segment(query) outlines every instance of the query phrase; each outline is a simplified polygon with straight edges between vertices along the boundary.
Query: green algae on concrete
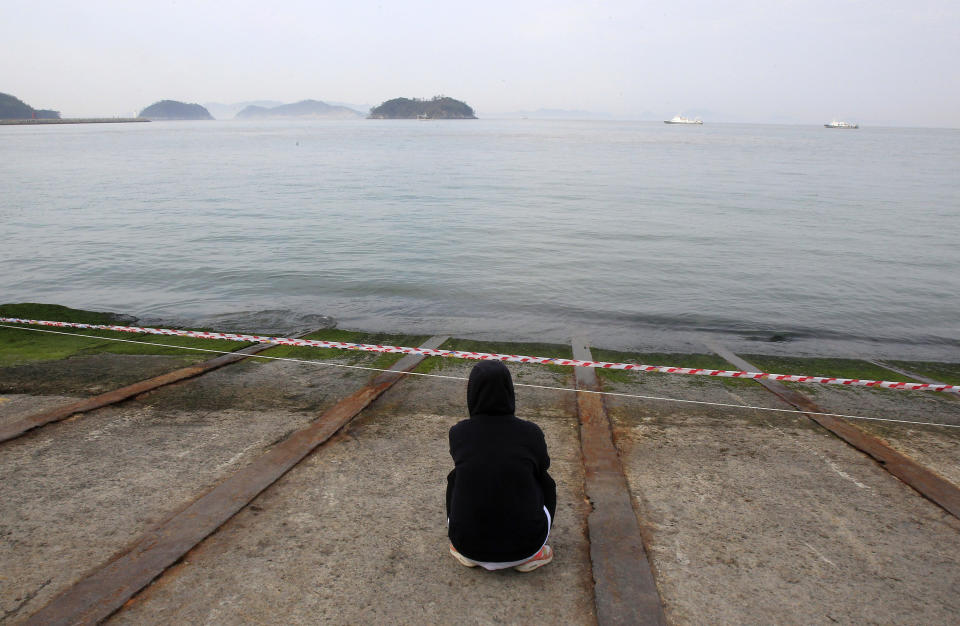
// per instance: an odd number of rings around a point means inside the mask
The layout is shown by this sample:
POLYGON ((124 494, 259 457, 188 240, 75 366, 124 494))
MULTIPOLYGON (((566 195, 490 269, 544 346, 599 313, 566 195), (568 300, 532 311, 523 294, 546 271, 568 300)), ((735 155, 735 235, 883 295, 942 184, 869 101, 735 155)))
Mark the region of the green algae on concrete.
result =
MULTIPOLYGON (((196 348, 218 352, 232 352, 252 344, 225 340, 215 340, 97 330, 43 327, 23 324, 17 328, 0 328, 0 367, 6 367, 104 353, 131 355, 155 355, 180 356, 189 362, 209 358, 214 354, 187 348, 196 348), (57 333, 39 332, 35 330, 53 330, 57 333)), ((105 325, 130 324, 135 318, 118 314, 80 310, 58 305, 32 303, 0 304, 0 317, 8 317, 105 325)))
POLYGON ((741 356, 762 371, 768 373, 873 380, 901 381, 906 382, 918 382, 911 378, 907 378, 900 374, 866 361, 857 359, 834 358, 790 357, 749 354, 741 356))
MULTIPOLYGON (((322 348, 295 346, 278 346, 261 353, 262 356, 303 360, 343 360, 351 364, 361 364, 370 368, 388 369, 405 355, 398 353, 381 353, 335 348, 322 348)), ((429 337, 425 335, 412 335, 377 333, 330 328, 316 331, 302 338, 312 340, 365 344, 414 347, 423 343, 429 337)), ((271 359, 257 359, 265 362, 271 359)))
MULTIPOLYGON (((451 338, 441 345, 441 349, 459 351, 504 354, 555 358, 572 359, 572 349, 570 345, 560 344, 525 342, 501 342, 451 338)), ((443 370, 445 362, 466 360, 450 357, 428 357, 414 371, 420 373, 430 373, 436 370, 443 370)), ((560 374, 571 374, 571 368, 567 366, 555 365, 544 365, 534 364, 539 367, 543 367, 552 372, 560 374)))
MULTIPOLYGON (((886 361, 891 365, 938 381, 947 384, 960 385, 960 363, 934 362, 920 362, 892 360, 886 361)), ((903 376, 897 373, 897 376, 903 376)))
MULTIPOLYGON (((211 358, 213 352, 232 352, 249 345, 243 342, 79 329, 22 326, 27 329, 55 330, 63 335, 0 327, 0 367, 4 367, 104 353, 132 355, 161 355, 182 357, 186 362, 211 358)), ((898 373, 859 359, 785 357, 749 354, 743 356, 760 370, 771 373, 917 382, 898 373)), ((122 314, 82 310, 54 304, 32 303, 0 304, 0 317, 10 317, 95 324, 132 324, 136 318, 122 314)), ((638 353, 592 348, 594 360, 712 369, 733 369, 731 365, 718 356, 710 354, 638 353)), ((402 354, 374 353, 341 349, 277 346, 261 354, 266 356, 307 360, 340 360, 375 368, 388 368, 401 358, 402 354)), ((452 338, 442 345, 444 349, 521 355, 572 358, 571 347, 565 344, 484 341, 452 338)), ((401 346, 416 346, 426 339, 426 335, 375 333, 332 328, 317 331, 305 337, 310 339, 401 346)), ((951 384, 960 384, 960 363, 913 362, 890 360, 890 364, 951 384)), ((597 369, 601 378, 620 383, 643 382, 643 377, 668 376, 660 373, 640 373, 623 370, 597 369)), ((445 357, 432 357, 424 360, 415 370, 421 374, 444 368, 445 357)), ((749 380, 720 378, 723 385, 735 388, 754 384, 749 380)), ((566 366, 546 365, 547 370, 568 375, 572 370, 566 366)), ((707 377, 694 376, 692 380, 707 385, 707 377)))
MULTIPOLYGON (((649 353, 634 353, 596 348, 591 348, 592 357, 597 361, 676 367, 710 369, 729 370, 733 367, 719 356, 711 354, 649 353)), ((643 372, 597 368, 598 375, 603 379, 613 382, 644 384, 644 377, 675 376, 658 372, 643 372)), ((733 388, 748 386, 755 383, 749 380, 720 377, 711 380, 719 380, 725 385, 733 388)), ((686 376, 693 382, 704 385, 711 379, 706 376, 686 376)))
MULTIPOLYGON (((903 382, 922 382, 864 360, 845 358, 791 357, 749 354, 741 356, 763 373, 792 375, 903 382)), ((903 394, 903 390, 853 385, 791 382, 783 381, 786 387, 800 392, 810 394, 820 402, 823 394, 835 390, 850 394, 860 392, 883 395, 890 394, 903 394)))
POLYGON ((107 312, 100 312, 81 310, 55 304, 31 303, 9 303, 0 305, 0 317, 5 317, 51 321, 61 321, 79 323, 105 325, 128 324, 136 319, 130 316, 107 312))

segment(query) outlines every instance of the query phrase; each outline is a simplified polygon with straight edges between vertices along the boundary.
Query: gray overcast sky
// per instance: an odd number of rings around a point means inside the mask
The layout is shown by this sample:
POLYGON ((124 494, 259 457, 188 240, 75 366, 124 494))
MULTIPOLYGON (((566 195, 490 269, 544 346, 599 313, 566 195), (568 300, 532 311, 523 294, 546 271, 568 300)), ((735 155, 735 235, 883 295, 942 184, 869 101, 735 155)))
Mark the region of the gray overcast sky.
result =
POLYGON ((160 99, 226 103, 262 99, 290 102, 308 98, 375 105, 394 97, 428 97, 442 93, 468 102, 481 116, 542 108, 590 110, 625 118, 699 113, 712 120, 818 123, 837 117, 872 124, 960 127, 960 4, 957 0, 789 1, 748 2, 723 0, 568 2, 561 0, 455 2, 338 0, 304 1, 63 1, 21 2, 5 1, 0 22, 0 39, 6 43, 0 59, 0 88, 35 107, 59 109, 65 117, 131 114, 160 99))

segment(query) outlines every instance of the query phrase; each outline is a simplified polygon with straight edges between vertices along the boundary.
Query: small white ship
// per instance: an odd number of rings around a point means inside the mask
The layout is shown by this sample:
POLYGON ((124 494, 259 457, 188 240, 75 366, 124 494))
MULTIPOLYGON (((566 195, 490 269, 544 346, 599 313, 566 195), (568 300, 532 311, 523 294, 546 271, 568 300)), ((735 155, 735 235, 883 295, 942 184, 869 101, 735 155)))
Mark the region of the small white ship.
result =
POLYGON ((683 124, 702 125, 703 123, 700 118, 689 119, 681 115, 678 115, 669 120, 665 120, 664 123, 669 124, 683 124))
POLYGON ((859 124, 842 121, 833 120, 829 123, 823 125, 827 128, 836 128, 857 129, 859 124))

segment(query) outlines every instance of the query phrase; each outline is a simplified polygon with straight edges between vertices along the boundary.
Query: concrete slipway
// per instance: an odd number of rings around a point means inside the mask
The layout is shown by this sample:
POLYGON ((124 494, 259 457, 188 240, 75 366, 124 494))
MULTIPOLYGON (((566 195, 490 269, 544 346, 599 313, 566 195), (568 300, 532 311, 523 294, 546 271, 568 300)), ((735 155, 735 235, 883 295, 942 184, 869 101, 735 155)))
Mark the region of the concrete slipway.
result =
MULTIPOLYGON (((955 623, 960 611, 960 521, 888 473, 880 465, 801 415, 738 407, 791 408, 753 382, 630 373, 602 379, 604 390, 739 405, 719 407, 607 395, 605 403, 668 624, 955 623)), ((596 623, 596 613, 576 393, 518 386, 518 415, 537 422, 545 432, 559 491, 553 563, 530 574, 480 571, 459 566, 446 551, 443 494, 450 463, 445 431, 465 415, 465 381, 406 376, 107 619, 113 624, 203 623, 596 623)), ((376 373, 324 365, 250 359, 118 404, 44 426, 0 445, 0 622, 23 623, 80 580, 125 552, 145 534, 367 383, 376 373)), ((0 425, 38 411, 183 366, 185 358, 167 356, 98 355, 0 368, 0 425)), ((959 424, 960 402, 943 394, 821 387, 809 392, 826 411, 959 424)), ((863 426, 953 482, 960 482, 960 429, 879 423, 863 426)), ((572 373, 558 368, 510 364, 516 382, 573 388, 572 373)), ((445 376, 467 377, 471 362, 433 360, 420 367, 445 376)), ((373 363, 373 355, 337 358, 343 364, 373 363)))

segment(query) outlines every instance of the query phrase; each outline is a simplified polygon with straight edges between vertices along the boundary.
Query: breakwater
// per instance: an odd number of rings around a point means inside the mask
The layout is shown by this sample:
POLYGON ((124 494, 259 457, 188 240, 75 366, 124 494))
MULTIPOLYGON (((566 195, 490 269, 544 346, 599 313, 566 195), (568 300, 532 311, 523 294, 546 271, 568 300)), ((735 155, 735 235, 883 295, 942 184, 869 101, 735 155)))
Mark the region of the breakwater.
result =
POLYGON ((67 118, 63 119, 0 119, 0 125, 39 125, 62 124, 84 124, 117 123, 149 122, 149 119, 135 118, 67 118))

